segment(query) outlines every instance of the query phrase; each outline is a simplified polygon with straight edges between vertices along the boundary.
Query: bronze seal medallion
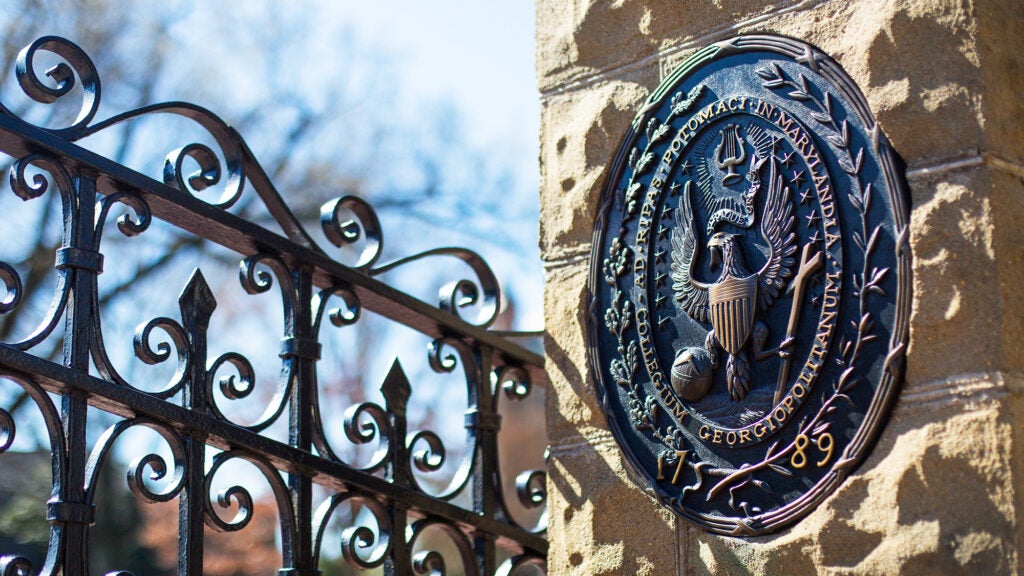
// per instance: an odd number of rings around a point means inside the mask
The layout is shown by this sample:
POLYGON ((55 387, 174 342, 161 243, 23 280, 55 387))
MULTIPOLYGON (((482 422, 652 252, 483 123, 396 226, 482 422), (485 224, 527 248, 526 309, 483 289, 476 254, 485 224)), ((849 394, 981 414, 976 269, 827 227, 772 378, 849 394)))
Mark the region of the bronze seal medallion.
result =
POLYGON ((908 198, 901 163, 884 138, 859 90, 836 62, 808 44, 778 36, 746 36, 715 44, 697 52, 659 86, 632 123, 607 176, 592 254, 590 338, 591 359, 602 403, 618 443, 649 489, 664 505, 711 530, 734 535, 756 535, 783 528, 811 510, 844 480, 864 457, 881 428, 901 382, 911 297, 908 198))

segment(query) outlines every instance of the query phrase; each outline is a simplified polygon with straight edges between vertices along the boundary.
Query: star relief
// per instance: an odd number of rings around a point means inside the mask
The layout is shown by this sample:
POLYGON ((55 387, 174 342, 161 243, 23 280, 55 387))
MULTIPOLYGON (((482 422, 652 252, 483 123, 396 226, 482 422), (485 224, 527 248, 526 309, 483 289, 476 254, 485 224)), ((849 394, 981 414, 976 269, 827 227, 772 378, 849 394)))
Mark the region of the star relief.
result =
POLYGON ((810 301, 813 308, 819 308, 822 300, 822 294, 818 291, 812 291, 812 295, 810 301))
POLYGON ((666 316, 662 315, 659 319, 657 323, 659 329, 662 330, 666 329, 672 320, 672 316, 666 316))
POLYGON ((817 73, 819 72, 818 62, 824 59, 822 54, 817 52, 809 46, 805 45, 803 55, 795 57, 795 61, 806 65, 813 71, 817 73))
POLYGON ((816 210, 813 210, 804 217, 807 221, 807 227, 810 229, 817 229, 818 223, 821 219, 816 210))
POLYGON ((801 170, 799 171, 793 171, 792 174, 791 182, 794 186, 799 187, 802 183, 806 182, 805 172, 801 170))
POLYGON ((660 292, 655 295, 655 309, 659 309, 665 306, 665 303, 669 298, 660 292))

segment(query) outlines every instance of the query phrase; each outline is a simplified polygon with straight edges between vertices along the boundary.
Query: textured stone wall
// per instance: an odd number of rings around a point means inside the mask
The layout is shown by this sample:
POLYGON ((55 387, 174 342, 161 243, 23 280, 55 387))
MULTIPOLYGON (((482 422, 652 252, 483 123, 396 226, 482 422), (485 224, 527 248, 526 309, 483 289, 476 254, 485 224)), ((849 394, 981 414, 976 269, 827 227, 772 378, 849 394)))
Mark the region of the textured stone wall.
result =
POLYGON ((610 574, 904 574, 1023 574, 1024 566, 1024 256, 1024 3, 1019 0, 938 1, 906 0, 781 1, 537 0, 537 69, 542 102, 541 249, 547 272, 546 310, 548 374, 550 574, 610 574), (606 168, 635 111, 664 75, 698 48, 739 33, 782 33, 814 44, 838 60, 863 90, 880 125, 907 164, 911 190, 914 297, 905 386, 890 421, 870 457, 840 489, 800 523, 776 535, 745 540, 710 535, 663 510, 634 484, 598 407, 586 352, 586 285, 595 215, 606 168))

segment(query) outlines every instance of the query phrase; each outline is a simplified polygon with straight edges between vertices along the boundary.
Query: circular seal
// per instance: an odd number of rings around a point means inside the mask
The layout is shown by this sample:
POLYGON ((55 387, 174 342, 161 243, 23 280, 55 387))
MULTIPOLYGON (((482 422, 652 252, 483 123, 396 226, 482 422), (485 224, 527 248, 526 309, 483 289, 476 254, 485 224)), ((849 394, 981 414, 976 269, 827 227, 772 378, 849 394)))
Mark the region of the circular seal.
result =
POLYGON ((778 36, 745 36, 699 50, 661 84, 632 123, 607 177, 592 251, 590 349, 602 404, 619 445, 660 502, 716 533, 755 535, 775 531, 797 520, 824 499, 861 461, 878 433, 901 382, 911 296, 907 193, 900 162, 882 135, 861 93, 837 63, 806 43, 778 36))

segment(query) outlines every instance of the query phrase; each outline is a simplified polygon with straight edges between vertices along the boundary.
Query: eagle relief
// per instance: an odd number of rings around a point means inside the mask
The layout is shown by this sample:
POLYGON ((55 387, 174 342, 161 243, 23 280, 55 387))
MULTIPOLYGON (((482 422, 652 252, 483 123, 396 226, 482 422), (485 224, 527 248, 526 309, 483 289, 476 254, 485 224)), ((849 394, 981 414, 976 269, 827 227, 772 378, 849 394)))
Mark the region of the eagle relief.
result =
POLYGON ((898 158, 887 143, 859 91, 838 64, 807 43, 776 36, 737 37, 699 51, 659 86, 635 119, 607 176, 592 255, 590 349, 602 404, 626 460, 647 480, 647 490, 666 506, 715 532, 753 536, 783 528, 809 512, 855 469, 881 428, 901 382, 910 300, 910 265, 907 191, 898 158))

